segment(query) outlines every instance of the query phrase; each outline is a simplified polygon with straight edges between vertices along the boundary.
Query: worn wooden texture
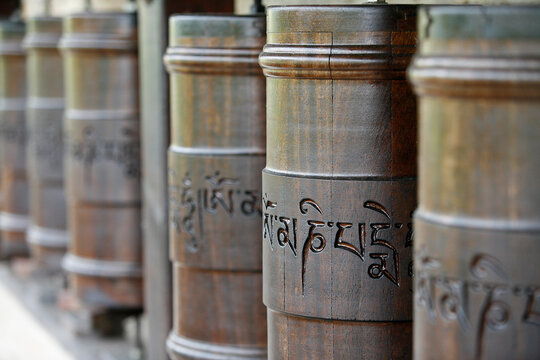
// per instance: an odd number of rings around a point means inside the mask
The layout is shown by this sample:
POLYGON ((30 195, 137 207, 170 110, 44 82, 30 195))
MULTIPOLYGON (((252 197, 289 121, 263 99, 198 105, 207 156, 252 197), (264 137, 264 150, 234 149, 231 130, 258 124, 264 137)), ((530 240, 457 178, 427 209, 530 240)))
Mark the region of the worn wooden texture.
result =
POLYGON ((70 275, 70 286, 85 306, 95 308, 139 308, 142 304, 142 251, 141 234, 138 93, 137 31, 135 15, 126 13, 88 13, 67 16, 64 20, 64 32, 60 45, 63 52, 66 100, 65 129, 66 154, 65 159, 65 173, 70 235, 69 251, 63 263, 64 268, 70 275))
POLYGON ((242 17, 207 15, 179 15, 170 19, 170 44, 165 59, 171 78, 171 145, 169 149, 169 205, 171 256, 173 262, 174 314, 173 329, 167 343, 172 359, 226 358, 231 359, 266 359, 266 318, 262 298, 261 252, 260 233, 261 172, 265 161, 265 80, 256 60, 265 42, 265 16, 242 17))
POLYGON ((25 25, 19 22, 4 21, 0 23, 0 165, 1 206, 0 219, 0 257, 10 257, 28 254, 25 234, 28 224, 28 188, 26 172, 26 116, 25 112, 26 100, 26 80, 25 57, 22 42, 25 31, 25 25))
POLYGON ((416 205, 416 123, 415 100, 405 78, 405 70, 415 49, 416 7, 367 6, 345 7, 273 7, 268 9, 268 39, 260 58, 267 80, 267 162, 263 174, 263 298, 268 310, 268 359, 406 359, 412 357, 412 212, 416 205))
POLYGON ((419 182, 419 207, 415 215, 415 359, 534 359, 540 355, 540 273, 537 268, 540 251, 540 189, 538 182, 540 163, 540 24, 540 9, 531 7, 435 7, 422 9, 419 19, 419 51, 409 72, 419 98, 420 131, 419 182))
POLYGON ((139 24, 140 34, 139 39, 141 111, 141 124, 142 168, 145 175, 142 180, 143 192, 143 229, 145 293, 145 309, 147 320, 147 331, 150 335, 146 344, 146 354, 149 360, 159 360, 167 358, 165 343, 172 324, 171 266, 168 253, 167 178, 166 152, 169 144, 169 98, 168 83, 162 58, 167 42, 168 18, 172 13, 191 12, 227 12, 232 10, 232 1, 206 1, 196 0, 179 2, 170 0, 155 0, 151 1, 139 0, 137 4, 139 9, 139 24))
POLYGON ((27 126, 28 140, 27 157, 28 177, 30 188, 30 225, 27 232, 27 242, 29 243, 32 256, 41 271, 59 271, 61 259, 65 253, 67 245, 66 216, 66 202, 64 188, 63 157, 63 126, 64 104, 62 59, 57 47, 62 31, 62 22, 60 18, 40 17, 29 19, 27 23, 28 30, 24 42, 27 54, 27 86, 28 90, 27 113, 27 126))

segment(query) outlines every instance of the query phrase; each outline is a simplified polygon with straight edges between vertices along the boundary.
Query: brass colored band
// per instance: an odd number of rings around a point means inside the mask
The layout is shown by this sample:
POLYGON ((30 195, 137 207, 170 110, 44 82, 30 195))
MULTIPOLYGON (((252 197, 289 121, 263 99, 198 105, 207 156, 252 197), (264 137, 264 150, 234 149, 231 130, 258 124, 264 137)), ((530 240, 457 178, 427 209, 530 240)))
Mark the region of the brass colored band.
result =
POLYGON ((74 34, 72 35, 64 35, 59 44, 59 49, 72 50, 111 50, 135 52, 137 49, 137 43, 135 39, 109 39, 98 36, 90 36, 82 37, 78 34, 74 34))
POLYGON ((443 96, 466 98, 476 97, 485 98, 514 98, 531 99, 540 97, 540 56, 535 58, 526 58, 466 57, 452 57, 418 56, 414 61, 409 71, 410 78, 418 95, 443 96))
POLYGON ((168 347, 172 359, 183 359, 183 357, 179 358, 176 356, 186 356, 193 359, 224 360, 254 360, 258 359, 263 360, 267 359, 267 354, 266 349, 256 347, 250 348, 244 346, 240 347, 221 345, 186 338, 175 334, 172 331, 167 340, 167 349, 168 347))
POLYGON ((64 257, 62 265, 65 271, 81 275, 110 278, 115 277, 119 278, 128 277, 142 277, 142 268, 140 264, 141 263, 116 261, 108 261, 85 258, 79 257, 72 254, 69 254, 64 257))
POLYGON ((30 225, 27 231, 27 242, 30 244, 36 245, 49 248, 56 248, 63 249, 67 248, 68 242, 68 233, 66 230, 62 230, 46 228, 34 225, 30 225))
POLYGON ((266 77, 283 78, 307 78, 330 79, 365 80, 397 80, 405 78, 405 71, 415 50, 414 43, 401 46, 377 45, 297 45, 269 44, 263 48, 259 61, 266 77))
POLYGON ((260 51, 260 47, 239 49, 229 48, 203 48, 175 47, 168 49, 164 57, 164 61, 169 72, 174 73, 216 74, 237 74, 254 75, 261 74, 261 69, 258 65, 258 58, 260 51))

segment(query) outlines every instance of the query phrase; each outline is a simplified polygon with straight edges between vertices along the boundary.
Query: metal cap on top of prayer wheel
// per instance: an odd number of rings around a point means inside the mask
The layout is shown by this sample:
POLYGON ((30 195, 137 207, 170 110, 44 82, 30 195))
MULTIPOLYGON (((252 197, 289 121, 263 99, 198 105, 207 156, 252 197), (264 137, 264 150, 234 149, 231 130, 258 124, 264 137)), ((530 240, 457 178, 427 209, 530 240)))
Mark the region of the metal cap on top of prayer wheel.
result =
POLYGON ((416 114, 415 99, 405 77, 405 70, 415 50, 416 6, 367 5, 363 6, 297 6, 268 8, 268 26, 267 43, 260 57, 260 63, 267 78, 267 162, 263 174, 263 298, 268 310, 268 359, 403 359, 412 357, 412 212, 416 206, 416 114))
POLYGON ((419 19, 419 50, 410 68, 410 76, 419 100, 420 153, 419 158, 419 207, 415 214, 415 262, 414 347, 415 359, 523 359, 538 358, 540 350, 540 274, 538 267, 540 248, 540 122, 540 8, 516 6, 467 6, 463 7, 429 7, 421 9, 419 19))
POLYGON ((68 255, 64 259, 63 266, 70 274, 71 286, 85 305, 92 307, 115 308, 138 308, 142 305, 141 252, 140 173, 138 95, 137 28, 135 14, 126 13, 86 13, 67 16, 64 20, 64 33, 60 43, 63 52, 66 99, 65 128, 66 139, 65 172, 68 206, 70 239, 68 255))
POLYGON ((37 17, 27 20, 27 33, 24 40, 24 46, 27 52, 27 85, 28 89, 27 116, 28 145, 27 154, 28 177, 30 188, 30 225, 26 235, 32 256, 40 268, 47 271, 60 271, 60 262, 67 248, 66 213, 66 201, 64 189, 63 156, 63 126, 64 102, 62 61, 58 46, 62 31, 62 18, 46 17, 37 17))
POLYGON ((0 205, 0 257, 6 257, 26 255, 28 251, 25 234, 28 224, 28 188, 26 170, 26 120, 25 116, 26 98, 26 80, 25 57, 22 42, 25 32, 25 25, 19 22, 7 21, 0 21, 0 205))
POLYGON ((265 81, 257 60, 265 41, 265 16, 199 15, 178 15, 170 19, 170 44, 165 59, 171 81, 171 145, 169 149, 169 205, 171 258, 173 262, 174 311, 173 328, 167 343, 169 353, 173 359, 225 358, 230 359, 266 359, 266 316, 262 298, 261 250, 260 233, 261 172, 265 162, 265 81))

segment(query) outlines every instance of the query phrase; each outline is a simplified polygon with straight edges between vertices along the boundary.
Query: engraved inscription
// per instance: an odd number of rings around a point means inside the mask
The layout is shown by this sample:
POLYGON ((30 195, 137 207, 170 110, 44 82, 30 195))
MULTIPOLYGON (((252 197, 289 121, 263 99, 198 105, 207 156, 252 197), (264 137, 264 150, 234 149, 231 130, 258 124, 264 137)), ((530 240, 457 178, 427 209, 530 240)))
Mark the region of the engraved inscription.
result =
POLYGON ((63 159, 63 141, 62 124, 59 122, 44 122, 41 126, 35 125, 37 128, 33 131, 30 130, 28 138, 29 144, 29 148, 35 158, 44 163, 52 168, 57 168, 61 167, 63 159))
POLYGON ((0 124, 0 136, 3 141, 10 143, 14 143, 20 145, 26 145, 28 133, 27 132, 25 123, 22 121, 8 121, 7 122, 5 118, 0 124))
POLYGON ((140 148, 138 134, 132 128, 123 128, 123 135, 121 139, 103 139, 96 136, 96 132, 93 126, 89 125, 83 129, 83 136, 82 140, 78 141, 68 138, 68 143, 66 147, 69 155, 74 161, 81 162, 85 165, 86 172, 89 173, 96 163, 108 161, 113 162, 123 169, 125 176, 129 178, 138 178, 140 175, 140 148))
POLYGON ((249 217, 262 214, 259 205, 259 190, 247 190, 241 189, 239 179, 222 175, 219 170, 202 178, 205 179, 199 183, 194 182, 190 173, 186 172, 180 181, 174 169, 169 169, 169 211, 170 223, 176 234, 180 236, 185 235, 185 245, 190 252, 197 252, 200 247, 200 241, 204 233, 204 220, 206 215, 217 216, 225 213, 229 218, 239 214, 249 217), (198 187, 194 188, 195 183, 198 187))
MULTIPOLYGON (((301 254, 301 271, 302 295, 305 291, 306 275, 311 256, 322 253, 329 245, 358 257, 361 261, 369 264, 366 271, 368 276, 373 279, 387 279, 396 286, 400 287, 400 254, 397 246, 391 242, 393 231, 402 232, 406 247, 411 247, 413 239, 412 223, 404 224, 395 222, 387 208, 376 201, 367 201, 362 204, 364 208, 383 216, 387 221, 364 221, 360 222, 344 221, 336 221, 325 218, 325 212, 315 199, 305 198, 299 201, 299 217, 288 217, 279 215, 278 203, 270 200, 266 194, 263 198, 263 239, 269 243, 273 251, 276 243, 282 248, 288 247, 293 257, 298 257, 297 245, 299 240, 302 241, 301 254), (300 224, 305 230, 301 235, 300 224), (366 242, 369 237, 369 250, 366 242), (335 234, 332 240, 331 235, 335 234)), ((411 271, 408 276, 413 276, 411 271)))
POLYGON ((415 301, 418 308, 426 311, 431 322, 435 322, 438 316, 445 321, 456 322, 464 333, 474 335, 475 359, 482 359, 484 355, 486 337, 488 333, 508 330, 512 317, 519 318, 524 324, 536 326, 540 326, 540 287, 531 285, 512 285, 508 283, 508 277, 502 263, 492 256, 485 254, 477 254, 471 258, 468 271, 473 279, 468 281, 448 278, 438 275, 441 270, 441 261, 425 255, 425 249, 418 249, 417 254, 417 264, 415 301), (508 302, 515 303, 516 299, 523 305, 523 313, 512 315, 512 309, 508 302), (475 294, 481 297, 480 306, 476 307, 472 305, 469 299, 475 294))

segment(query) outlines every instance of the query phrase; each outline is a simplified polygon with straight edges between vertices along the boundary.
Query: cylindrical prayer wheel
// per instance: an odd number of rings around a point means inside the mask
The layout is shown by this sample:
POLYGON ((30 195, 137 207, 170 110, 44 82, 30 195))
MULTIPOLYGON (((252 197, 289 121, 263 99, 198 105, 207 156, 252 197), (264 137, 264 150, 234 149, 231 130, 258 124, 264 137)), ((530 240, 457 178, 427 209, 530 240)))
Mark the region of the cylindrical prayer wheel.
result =
POLYGON ((28 251, 25 232, 28 226, 28 189, 26 169, 26 121, 25 117, 26 97, 26 80, 25 57, 22 42, 25 32, 25 27, 23 23, 8 21, 1 21, 0 26, 0 165, 0 204, 0 257, 6 257, 26 255, 28 251))
POLYGON ((170 19, 170 46, 165 57, 165 62, 171 75, 171 145, 169 149, 169 206, 171 257, 173 262, 174 326, 167 343, 172 359, 266 359, 266 314, 262 303, 261 244, 259 239, 261 224, 261 174, 265 161, 265 79, 256 61, 265 41, 265 16, 229 16, 179 15, 170 19))
POLYGON ((263 174, 263 298, 268 310, 268 359, 403 359, 412 357, 412 213, 416 205, 416 123, 415 100, 405 78, 405 70, 415 49, 415 6, 368 6, 301 6, 268 8, 267 43, 259 59, 267 79, 267 162, 263 174))
POLYGON ((27 85, 28 89, 27 116, 28 147, 27 152, 28 179, 30 187, 30 225, 27 232, 27 239, 33 257, 42 270, 60 270, 60 263, 67 246, 66 215, 66 201, 64 191, 63 156, 63 121, 64 109, 62 60, 57 46, 62 32, 62 22, 60 18, 44 17, 28 19, 28 30, 24 42, 27 53, 27 85))
POLYGON ((419 51, 409 72, 419 99, 420 130, 419 157, 419 207, 415 214, 415 268, 414 343, 415 359, 532 359, 540 356, 540 274, 538 267, 540 248, 540 118, 540 9, 536 7, 435 7, 422 9, 419 18, 419 51))
POLYGON ((68 254, 65 258, 63 265, 70 275, 70 286, 86 306, 110 308, 139 308, 142 303, 141 254, 140 171, 138 97, 137 27, 135 14, 127 13, 95 13, 71 15, 64 19, 64 32, 60 45, 63 51, 66 102, 65 125, 65 174, 68 205, 70 241, 68 254))

